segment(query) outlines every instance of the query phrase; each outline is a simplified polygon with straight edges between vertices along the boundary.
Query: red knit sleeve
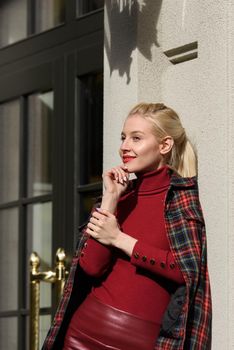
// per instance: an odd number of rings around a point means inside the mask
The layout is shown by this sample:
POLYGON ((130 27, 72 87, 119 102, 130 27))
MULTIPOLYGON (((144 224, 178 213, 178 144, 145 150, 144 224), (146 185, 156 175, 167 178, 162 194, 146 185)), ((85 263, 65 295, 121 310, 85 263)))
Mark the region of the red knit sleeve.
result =
POLYGON ((185 282, 182 274, 174 259, 172 254, 170 250, 164 250, 139 241, 137 241, 134 247, 131 257, 131 263, 136 266, 149 270, 151 272, 159 275, 169 279, 179 284, 184 284, 185 282))
POLYGON ((109 246, 105 246, 98 242, 94 239, 91 236, 86 242, 81 252, 79 263, 83 270, 88 274, 94 277, 99 277, 103 274, 105 273, 109 266, 111 261, 112 252, 110 247, 109 246))

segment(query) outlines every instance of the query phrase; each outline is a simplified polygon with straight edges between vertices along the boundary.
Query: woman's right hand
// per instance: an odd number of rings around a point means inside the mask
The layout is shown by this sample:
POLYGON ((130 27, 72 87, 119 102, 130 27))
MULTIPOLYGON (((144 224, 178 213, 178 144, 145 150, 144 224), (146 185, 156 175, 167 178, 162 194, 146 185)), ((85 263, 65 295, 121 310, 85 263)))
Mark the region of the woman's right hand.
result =
POLYGON ((104 195, 106 194, 105 193, 110 194, 114 196, 118 199, 121 195, 127 188, 129 181, 129 174, 125 165, 121 165, 112 168, 106 171, 102 174, 105 189, 104 195))

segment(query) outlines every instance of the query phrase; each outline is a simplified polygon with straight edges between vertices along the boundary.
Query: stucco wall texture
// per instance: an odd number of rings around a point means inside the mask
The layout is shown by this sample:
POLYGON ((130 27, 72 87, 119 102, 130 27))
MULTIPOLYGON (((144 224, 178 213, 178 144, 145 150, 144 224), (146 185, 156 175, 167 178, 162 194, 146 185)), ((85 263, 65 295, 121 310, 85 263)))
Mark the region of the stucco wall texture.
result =
POLYGON ((122 0, 108 0, 105 7, 104 90, 104 169, 120 163, 118 152, 122 123, 129 109, 136 103, 142 101, 164 102, 178 112, 191 139, 196 145, 199 158, 199 178, 200 196, 206 221, 208 244, 208 258, 213 300, 213 333, 212 350, 234 349, 234 338, 232 330, 234 329, 234 282, 233 277, 234 257, 234 201, 233 197, 234 179, 233 115, 234 107, 234 4, 232 0, 136 0, 130 1, 122 0))

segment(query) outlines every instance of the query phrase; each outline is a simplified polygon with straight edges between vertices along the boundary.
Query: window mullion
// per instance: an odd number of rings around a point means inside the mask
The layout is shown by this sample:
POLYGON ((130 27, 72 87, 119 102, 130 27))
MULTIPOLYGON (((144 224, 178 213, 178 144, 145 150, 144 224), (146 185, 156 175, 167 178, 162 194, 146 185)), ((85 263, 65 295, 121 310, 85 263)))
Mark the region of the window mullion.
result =
POLYGON ((29 36, 35 33, 35 1, 31 0, 27 0, 27 36, 29 36))
POLYGON ((19 350, 26 348, 25 339, 26 321, 25 317, 21 315, 21 310, 25 308, 25 292, 26 280, 26 273, 25 275, 27 261, 26 256, 27 256, 26 245, 25 243, 27 238, 26 236, 25 215, 25 207, 21 200, 25 196, 26 174, 26 160, 27 154, 26 149, 27 141, 26 137, 27 133, 26 126, 26 118, 27 108, 26 104, 27 102, 25 97, 21 96, 20 99, 20 128, 19 147, 20 151, 19 174, 19 203, 18 208, 19 214, 18 219, 19 217, 19 239, 18 254, 19 258, 18 265, 18 274, 19 278, 18 293, 18 310, 19 314, 18 319, 18 338, 19 350))
POLYGON ((69 0, 71 1, 66 1, 65 18, 65 22, 68 23, 75 20, 76 18, 76 0, 69 0))

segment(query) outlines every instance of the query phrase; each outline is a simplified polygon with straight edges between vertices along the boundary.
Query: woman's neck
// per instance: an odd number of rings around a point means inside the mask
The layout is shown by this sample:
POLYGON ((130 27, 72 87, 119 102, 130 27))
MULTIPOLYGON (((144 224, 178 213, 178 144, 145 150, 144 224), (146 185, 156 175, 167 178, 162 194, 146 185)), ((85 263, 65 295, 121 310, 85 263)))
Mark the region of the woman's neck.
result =
POLYGON ((136 181, 136 190, 139 192, 148 192, 160 190, 169 186, 170 182, 170 176, 171 172, 169 167, 167 165, 163 165, 163 166, 155 170, 143 173, 137 174, 136 173, 137 178, 136 181))

